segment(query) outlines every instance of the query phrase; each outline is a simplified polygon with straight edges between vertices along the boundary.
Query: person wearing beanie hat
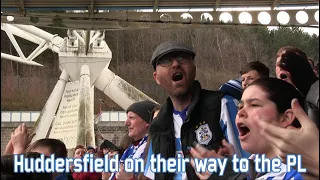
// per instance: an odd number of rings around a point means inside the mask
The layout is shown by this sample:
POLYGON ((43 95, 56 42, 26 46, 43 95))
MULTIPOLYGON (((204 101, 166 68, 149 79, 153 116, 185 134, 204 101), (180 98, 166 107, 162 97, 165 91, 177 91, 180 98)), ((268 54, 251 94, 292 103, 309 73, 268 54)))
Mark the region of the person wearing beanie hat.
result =
MULTIPOLYGON (((196 67, 194 63, 196 52, 193 48, 181 42, 169 41, 160 44, 153 52, 151 60, 151 64, 154 70, 153 76, 156 83, 166 91, 169 96, 152 122, 149 128, 150 145, 148 150, 147 161, 145 168, 144 175, 150 179, 198 179, 197 175, 191 165, 187 163, 186 172, 162 172, 154 173, 151 171, 150 160, 152 154, 160 154, 163 159, 174 158, 178 153, 183 157, 189 155, 188 147, 191 147, 196 142, 204 146, 210 150, 218 150, 222 145, 222 139, 227 138, 237 130, 235 125, 225 117, 230 113, 227 104, 229 100, 225 98, 225 93, 220 91, 209 91, 201 88, 200 82, 195 80, 196 74, 196 67)), ((237 174, 226 172, 223 179, 230 179, 237 174)), ((242 149, 236 144, 232 145, 237 149, 242 149)), ((236 151, 238 156, 242 157, 240 151, 236 151)), ((235 141, 230 139, 231 144, 235 141)))
MULTIPOLYGON (((135 159, 144 158, 143 154, 147 143, 149 124, 152 117, 152 112, 155 108, 159 106, 159 105, 155 103, 148 100, 143 101, 134 103, 128 107, 126 111, 127 115, 127 119, 124 124, 128 127, 128 136, 134 140, 133 144, 128 148, 124 152, 120 159, 120 163, 126 161, 124 160, 128 158, 135 159)), ((114 177, 117 179, 129 179, 136 178, 137 174, 124 171, 123 164, 120 164, 120 172, 111 175, 111 179, 114 179, 114 177)))
POLYGON ((133 138, 134 141, 137 141, 141 139, 146 136, 147 132, 148 132, 149 122, 151 118, 151 113, 154 108, 159 105, 147 100, 135 103, 128 107, 126 111, 127 115, 127 119, 125 123, 125 124, 128 128, 129 132, 129 137, 133 138))
POLYGON ((316 124, 319 129, 319 81, 318 77, 314 74, 313 70, 309 63, 306 53, 299 49, 294 47, 286 46, 279 49, 277 53, 276 68, 276 77, 285 81, 293 85, 298 89, 305 99, 305 110, 308 115, 316 124))
POLYGON ((158 106, 158 105, 150 101, 146 100, 144 101, 138 102, 133 104, 127 108, 126 113, 128 114, 130 111, 136 114, 141 117, 141 119, 148 123, 149 123, 150 120, 152 115, 151 112, 154 111, 152 110, 158 106))

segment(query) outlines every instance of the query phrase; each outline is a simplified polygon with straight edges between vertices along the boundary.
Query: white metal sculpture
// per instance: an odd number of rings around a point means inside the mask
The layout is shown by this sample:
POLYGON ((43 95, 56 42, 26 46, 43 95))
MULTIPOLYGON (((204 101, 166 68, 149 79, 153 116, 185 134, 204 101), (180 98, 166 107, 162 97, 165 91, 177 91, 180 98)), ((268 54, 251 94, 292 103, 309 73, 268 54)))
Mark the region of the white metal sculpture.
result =
MULTIPOLYGON (((46 49, 50 49, 54 52, 59 54, 59 66, 62 72, 60 77, 56 85, 46 103, 38 119, 34 128, 36 135, 32 141, 47 137, 48 132, 53 121, 60 102, 64 98, 65 88, 68 82, 74 82, 79 81, 79 87, 80 91, 79 96, 78 128, 77 137, 73 141, 79 144, 88 145, 95 145, 94 139, 93 92, 93 85, 103 92, 121 107, 125 109, 130 105, 135 102, 147 99, 153 101, 152 99, 143 93, 108 69, 112 57, 112 53, 104 39, 104 31, 100 31, 68 30, 68 37, 62 38, 57 35, 53 35, 34 26, 28 25, 9 24, 1 23, 1 30, 6 32, 14 47, 17 51, 19 56, 13 56, 5 53, 1 53, 1 58, 10 60, 30 65, 39 66, 43 66, 33 60, 46 49), (14 35, 38 44, 38 46, 29 56, 25 56, 15 39, 14 35)), ((68 146, 68 142, 65 142, 70 149, 75 147, 68 146)), ((54 137, 51 132, 50 136, 54 137)))

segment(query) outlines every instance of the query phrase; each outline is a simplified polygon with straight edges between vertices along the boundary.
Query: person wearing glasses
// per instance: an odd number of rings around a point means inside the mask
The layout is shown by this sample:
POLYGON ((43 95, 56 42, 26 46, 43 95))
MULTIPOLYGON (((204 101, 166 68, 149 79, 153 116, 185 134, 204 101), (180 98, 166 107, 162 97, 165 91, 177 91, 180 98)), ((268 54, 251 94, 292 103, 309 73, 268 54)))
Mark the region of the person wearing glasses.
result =
POLYGON ((163 172, 153 173, 151 169, 150 160, 152 155, 160 154, 164 159, 179 157, 186 158, 190 156, 189 149, 194 142, 201 144, 211 150, 217 150, 222 147, 222 139, 227 138, 232 145, 237 149, 242 148, 232 142, 236 142, 234 132, 237 131, 236 126, 230 123, 222 130, 221 124, 228 120, 229 116, 228 104, 223 92, 215 91, 209 91, 201 88, 200 82, 195 80, 196 74, 196 67, 194 63, 195 51, 190 47, 180 42, 170 41, 160 44, 154 51, 151 59, 151 63, 154 69, 153 77, 157 84, 163 88, 167 92, 169 96, 150 126, 149 130, 150 146, 148 150, 148 155, 145 170, 145 177, 152 179, 199 179, 191 166, 188 162, 185 173, 179 172, 163 172))

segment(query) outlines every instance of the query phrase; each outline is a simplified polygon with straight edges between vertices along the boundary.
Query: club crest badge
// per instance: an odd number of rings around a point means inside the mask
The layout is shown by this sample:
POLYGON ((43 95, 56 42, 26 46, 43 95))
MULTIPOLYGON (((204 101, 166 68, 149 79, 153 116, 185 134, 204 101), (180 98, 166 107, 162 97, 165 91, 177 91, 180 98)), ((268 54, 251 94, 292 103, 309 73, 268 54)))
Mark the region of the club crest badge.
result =
POLYGON ((199 144, 206 145, 209 143, 212 138, 212 133, 208 125, 209 124, 204 124, 200 126, 199 127, 195 132, 196 134, 196 138, 199 144))

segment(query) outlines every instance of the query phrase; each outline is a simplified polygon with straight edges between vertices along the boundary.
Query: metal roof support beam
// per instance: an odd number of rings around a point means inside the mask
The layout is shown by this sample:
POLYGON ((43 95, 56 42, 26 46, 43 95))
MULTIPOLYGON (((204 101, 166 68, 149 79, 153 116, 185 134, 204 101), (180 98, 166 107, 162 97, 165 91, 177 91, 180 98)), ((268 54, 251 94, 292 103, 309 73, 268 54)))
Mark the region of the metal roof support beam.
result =
POLYGON ((24 0, 20 0, 20 7, 19 8, 20 12, 24 13, 25 11, 24 4, 24 0))
POLYGON ((214 12, 215 11, 219 8, 220 5, 220 1, 222 0, 215 0, 214 12))
POLYGON ((159 1, 160 0, 155 0, 153 8, 153 12, 156 12, 158 7, 159 1))
MULTIPOLYGON (((274 7, 279 6, 289 7, 298 6, 319 6, 319 0, 252 0, 224 0, 226 1, 218 0, 190 0, 186 1, 176 0, 163 0, 160 4, 159 0, 143 0, 139 1, 127 0, 96 0, 93 4, 96 9, 107 10, 124 10, 131 9, 129 10, 143 9, 164 8, 173 9, 180 8, 184 9, 195 8, 212 8, 216 5, 216 8, 227 7, 225 8, 250 7, 271 7, 274 3, 274 7)), ((78 10, 89 9, 90 4, 91 0, 45 0, 1 0, 1 8, 2 12, 19 11, 20 2, 24 2, 24 10, 32 12, 38 9, 41 11, 64 10, 78 10)))
POLYGON ((89 14, 93 14, 94 12, 94 0, 92 0, 90 1, 89 14))
MULTIPOLYGON (((239 17, 241 11, 233 11, 229 12, 233 19, 231 23, 225 23, 221 24, 219 18, 223 11, 213 11, 211 12, 206 11, 202 12, 188 12, 193 18, 186 26, 186 22, 180 20, 183 12, 170 12, 166 13, 170 19, 168 20, 163 20, 159 21, 160 12, 110 12, 96 13, 92 16, 88 17, 88 13, 78 13, 74 14, 58 13, 27 13, 23 15, 17 12, 8 14, 4 13, 1 17, 2 22, 7 22, 7 16, 9 15, 14 16, 14 21, 9 23, 17 23, 12 26, 18 26, 17 24, 34 24, 30 19, 30 17, 36 16, 40 17, 39 22, 35 23, 39 27, 47 27, 52 25, 52 19, 59 15, 63 20, 63 27, 55 26, 56 28, 65 29, 80 29, 89 30, 96 29, 94 30, 111 29, 121 29, 125 28, 129 29, 150 28, 164 28, 164 22, 166 27, 177 28, 190 26, 199 27, 222 25, 242 25, 237 17, 239 17), (204 24, 201 20, 201 16, 204 13, 208 13, 214 18, 204 24), (150 18, 146 19, 141 18, 149 14, 150 18)), ((311 27, 317 28, 318 22, 313 18, 308 18, 307 22, 303 24, 299 23, 294 17, 299 10, 286 10, 290 17, 288 24, 281 24, 281 26, 288 26, 311 27)), ((271 20, 268 26, 278 26, 280 22, 277 19, 277 14, 280 10, 266 11, 271 15, 271 20)), ((261 11, 250 11, 250 15, 252 16, 252 20, 251 25, 264 25, 258 20, 258 16, 261 11)), ((312 17, 318 9, 308 9, 307 13, 308 17, 312 17)), ((51 41, 51 38, 46 37, 47 41, 51 41)), ((26 31, 29 32, 27 27, 26 31)))
POLYGON ((275 7, 278 6, 280 0, 274 0, 274 1, 271 7, 271 10, 274 10, 275 7))

